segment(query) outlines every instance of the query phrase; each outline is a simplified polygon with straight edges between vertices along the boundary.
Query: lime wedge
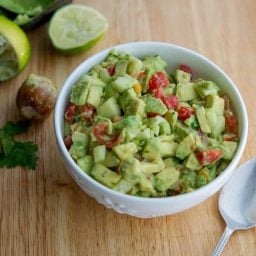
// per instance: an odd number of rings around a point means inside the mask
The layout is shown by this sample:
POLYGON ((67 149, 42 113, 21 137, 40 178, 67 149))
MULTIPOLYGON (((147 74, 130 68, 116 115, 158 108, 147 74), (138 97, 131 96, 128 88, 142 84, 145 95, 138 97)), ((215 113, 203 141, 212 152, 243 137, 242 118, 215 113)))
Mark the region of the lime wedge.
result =
POLYGON ((24 69, 28 62, 30 58, 31 52, 30 44, 28 39, 26 35, 21 28, 14 23, 3 16, 0 16, 0 82, 5 81, 17 75, 20 71, 24 69))
POLYGON ((94 9, 83 5, 75 4, 70 4, 60 9, 55 13, 50 22, 49 29, 49 36, 54 47, 59 50, 65 53, 76 53, 84 51, 91 47, 103 36, 106 31, 108 27, 108 23, 105 17, 101 13, 94 9))

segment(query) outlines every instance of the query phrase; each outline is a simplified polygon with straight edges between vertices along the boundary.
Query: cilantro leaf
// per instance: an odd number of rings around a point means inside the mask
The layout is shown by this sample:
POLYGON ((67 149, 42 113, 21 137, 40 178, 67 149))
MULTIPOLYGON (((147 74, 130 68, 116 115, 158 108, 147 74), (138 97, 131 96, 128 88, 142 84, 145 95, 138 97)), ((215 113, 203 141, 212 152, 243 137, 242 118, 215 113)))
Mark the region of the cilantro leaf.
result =
POLYGON ((9 153, 12 149, 14 145, 14 143, 13 139, 10 135, 6 133, 2 130, 0 130, 0 140, 3 150, 3 151, 5 154, 5 155, 9 154, 9 153))
POLYGON ((30 126, 30 123, 26 121, 20 121, 16 123, 14 123, 10 121, 6 123, 2 129, 5 133, 11 135, 11 136, 27 132, 30 126))
POLYGON ((38 150, 38 146, 32 142, 31 141, 27 142, 22 142, 14 141, 14 144, 10 152, 6 155, 2 153, 1 155, 0 153, 0 167, 2 167, 13 168, 17 166, 26 167, 33 170, 36 168, 38 156, 37 155, 38 150))
POLYGON ((20 142, 16 140, 12 137, 21 133, 27 132, 30 125, 30 123, 22 121, 15 123, 11 122, 7 122, 1 130, 0 128, 0 168, 2 167, 13 168, 17 166, 26 167, 30 169, 34 169, 36 168, 38 156, 37 155, 38 150, 38 146, 31 142, 20 142))

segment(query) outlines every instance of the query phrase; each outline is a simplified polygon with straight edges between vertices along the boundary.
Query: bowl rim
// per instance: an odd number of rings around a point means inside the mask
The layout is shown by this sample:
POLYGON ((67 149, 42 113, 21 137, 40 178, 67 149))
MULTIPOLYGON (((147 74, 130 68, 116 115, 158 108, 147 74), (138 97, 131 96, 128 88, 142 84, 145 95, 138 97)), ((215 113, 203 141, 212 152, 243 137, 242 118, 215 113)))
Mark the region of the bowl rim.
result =
POLYGON ((112 46, 97 53, 84 60, 69 74, 60 90, 56 103, 54 113, 54 124, 55 138, 61 155, 71 166, 72 172, 77 173, 98 189, 113 196, 126 200, 143 201, 144 203, 149 202, 173 202, 196 197, 196 196, 208 191, 223 180, 227 181, 238 164, 242 155, 246 144, 248 132, 248 118, 246 108, 244 102, 238 89, 235 84, 224 71, 213 62, 206 57, 193 50, 173 44, 154 41, 142 41, 138 42, 131 42, 112 46), (66 149, 62 135, 61 126, 61 118, 63 118, 63 114, 60 110, 64 102, 69 89, 74 85, 73 80, 82 69, 88 69, 87 65, 89 64, 89 68, 94 67, 90 63, 96 58, 104 57, 111 49, 115 49, 120 52, 126 52, 122 48, 133 47, 143 47, 155 47, 168 47, 182 51, 196 56, 206 62, 211 66, 225 78, 235 94, 238 100, 239 106, 236 108, 240 108, 242 113, 240 122, 242 125, 240 139, 235 156, 231 161, 226 169, 220 175, 204 186, 193 191, 183 194, 179 194, 174 196, 160 197, 139 197, 134 195, 124 194, 107 187, 94 179, 89 175, 82 171, 70 155, 66 149))

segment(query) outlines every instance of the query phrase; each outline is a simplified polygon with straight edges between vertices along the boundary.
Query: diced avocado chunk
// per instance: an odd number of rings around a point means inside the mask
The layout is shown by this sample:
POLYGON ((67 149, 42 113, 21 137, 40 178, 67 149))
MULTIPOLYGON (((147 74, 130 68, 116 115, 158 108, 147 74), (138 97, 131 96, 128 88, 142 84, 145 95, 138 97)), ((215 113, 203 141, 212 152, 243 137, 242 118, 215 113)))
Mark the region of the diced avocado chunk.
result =
POLYGON ((143 158, 148 160, 151 161, 152 161, 160 157, 161 155, 160 147, 158 141, 159 140, 153 139, 147 142, 142 153, 143 158))
POLYGON ((126 73, 128 62, 127 60, 119 60, 116 62, 115 69, 115 76, 120 76, 126 74, 126 73))
POLYGON ((179 171, 172 167, 167 167, 162 171, 155 175, 154 183, 155 187, 158 191, 165 191, 174 187, 177 183, 179 179, 180 173, 179 171))
POLYGON ((138 115, 142 117, 145 115, 145 107, 146 105, 144 101, 138 98, 134 98, 132 99, 131 99, 127 108, 126 109, 125 114, 128 115, 138 115))
POLYGON ((218 137, 225 129, 225 119, 223 115, 218 115, 212 108, 210 109, 205 109, 205 112, 208 125, 209 126, 211 131, 211 135, 214 137, 218 137))
POLYGON ((88 96, 89 90, 87 84, 82 82, 80 82, 78 83, 72 87, 72 90, 70 100, 73 103, 77 105, 84 105, 86 102, 88 96))
POLYGON ((105 159, 102 161, 101 162, 102 166, 103 164, 104 166, 109 168, 116 167, 119 165, 120 161, 118 157, 111 151, 107 151, 106 154, 105 159))
POLYGON ((125 180, 126 180, 132 183, 132 184, 136 184, 139 183, 143 175, 141 170, 140 168, 140 164, 139 160, 138 160, 133 157, 128 157, 130 158, 126 158, 125 160, 121 162, 120 167, 120 171, 125 180))
POLYGON ((149 97, 144 98, 146 105, 145 109, 146 113, 156 113, 162 115, 164 115, 167 111, 168 110, 167 108, 161 100, 157 98, 151 96, 147 96, 149 97))
POLYGON ((106 84, 108 84, 112 79, 112 78, 109 74, 109 73, 106 68, 105 68, 100 65, 96 65, 92 70, 92 72, 95 72, 98 76, 101 81, 106 84))
POLYGON ((109 118, 110 119, 115 116, 117 116, 121 114, 121 111, 116 99, 114 98, 116 97, 112 97, 107 100, 101 105, 98 107, 97 111, 98 115, 109 118))
POLYGON ((196 185, 195 183, 196 188, 199 188, 205 185, 210 182, 213 178, 211 172, 211 170, 206 167, 203 168, 198 171, 198 174, 196 178, 196 185))
POLYGON ((93 167, 91 174, 96 180, 110 188, 112 188, 121 180, 121 176, 115 172, 114 172, 102 165, 98 163, 96 163, 93 167))
POLYGON ((88 174, 90 174, 91 171, 94 163, 93 161, 93 157, 89 155, 86 156, 81 158, 77 160, 77 163, 80 168, 85 172, 88 174))
POLYGON ((145 69, 151 69, 153 73, 155 73, 159 71, 162 71, 167 64, 166 63, 159 55, 155 55, 157 56, 148 56, 144 58, 143 63, 145 69))
POLYGON ((181 183, 182 184, 184 188, 184 192, 189 192, 194 190, 196 184, 197 174, 193 171, 186 171, 188 172, 183 172, 180 177, 181 183))
POLYGON ((195 84, 195 88, 197 92, 200 96, 202 98, 204 98, 209 95, 217 94, 219 90, 219 88, 214 82, 210 81, 201 80, 195 84))
POLYGON ((169 157, 169 158, 164 159, 164 162, 163 160, 165 167, 175 167, 178 163, 177 159, 173 157, 169 157))
POLYGON ((168 121, 164 118, 160 116, 156 116, 155 119, 157 120, 159 127, 159 134, 162 135, 169 135, 171 133, 171 129, 169 124, 168 121))
POLYGON ((76 131, 72 134, 72 139, 73 143, 69 151, 69 152, 74 159, 79 159, 85 156, 87 152, 88 148, 89 140, 88 134, 87 136, 86 134, 76 131))
POLYGON ((199 106, 197 107, 196 108, 196 116, 198 120, 200 127, 202 131, 202 132, 206 133, 210 133, 211 131, 211 130, 207 122, 205 111, 205 108, 203 106, 199 106))
POLYGON ((126 139, 124 140, 128 142, 130 141, 136 137, 140 131, 141 124, 141 120, 139 116, 131 115, 130 116, 124 117, 120 122, 115 125, 115 129, 118 130, 122 130, 121 133, 122 137, 126 139))
POLYGON ((99 106, 100 100, 103 93, 103 91, 101 87, 92 86, 94 87, 90 87, 89 90, 88 96, 86 102, 86 103, 91 105, 95 107, 96 109, 99 106))
POLYGON ((170 126, 172 129, 173 131, 175 127, 178 119, 178 113, 176 111, 172 110, 168 110, 166 114, 165 113, 165 118, 168 122, 170 126))
POLYGON ((181 121, 177 121, 175 129, 175 133, 176 137, 177 137, 182 140, 191 133, 191 129, 183 124, 181 121))
POLYGON ((193 171, 193 170, 197 170, 201 168, 201 166, 197 159, 195 154, 193 153, 191 153, 185 161, 185 167, 193 171))
POLYGON ((138 149, 136 144, 133 142, 127 142, 129 143, 121 144, 120 144, 114 147, 113 150, 119 158, 121 160, 123 160, 131 156, 136 153, 138 149))
POLYGON ((113 96, 114 97, 117 99, 120 97, 120 93, 115 89, 113 88, 112 84, 109 84, 105 89, 104 93, 103 95, 105 99, 107 99, 113 96))
POLYGON ((233 157, 237 149, 237 142, 231 141, 223 141, 220 146, 220 148, 222 151, 222 158, 226 160, 231 160, 233 157))
POLYGON ((137 82, 138 81, 127 74, 124 74, 124 75, 117 77, 117 79, 112 83, 112 87, 118 91, 119 93, 123 93, 126 90, 133 87, 137 82))
MULTIPOLYGON (((154 193, 155 191, 155 190, 151 181, 151 180, 148 179, 148 177, 144 176, 143 175, 139 183, 139 187, 142 192, 147 192, 154 193)), ((150 194, 149 195, 150 197, 150 194)))
POLYGON ((143 66, 143 65, 142 61, 135 57, 132 57, 129 59, 127 71, 131 76, 136 75, 140 72, 143 66))
POLYGON ((189 101, 197 98, 198 96, 198 95, 194 87, 194 83, 187 83, 181 82, 177 84, 176 95, 181 101, 189 101))
POLYGON ((160 158, 159 158, 155 160, 150 162, 151 161, 141 161, 140 164, 141 169, 143 173, 147 176, 154 173, 158 173, 159 171, 163 170, 165 166, 163 160, 160 158))
POLYGON ((166 157, 175 156, 175 152, 178 144, 176 142, 172 141, 173 142, 160 142, 159 145, 160 149, 161 157, 166 158, 166 157))
POLYGON ((115 184, 117 185, 113 187, 113 190, 126 194, 127 193, 132 189, 133 185, 133 184, 128 181, 124 179, 121 179, 118 184, 115 184))
POLYGON ((176 157, 178 157, 179 159, 183 159, 185 158, 195 150, 196 143, 195 138, 193 135, 194 134, 190 134, 180 142, 176 148, 176 153, 175 151, 176 157))
POLYGON ((191 76, 191 74, 178 69, 177 71, 176 69, 175 75, 175 79, 177 82, 178 83, 186 83, 190 82, 191 76))
POLYGON ((196 115, 192 115, 184 121, 184 125, 185 124, 190 127, 193 128, 198 128, 199 126, 199 124, 195 116, 196 115))
POLYGON ((132 89, 134 88, 131 88, 127 90, 123 93, 121 95, 119 98, 119 102, 123 111, 126 112, 126 109, 130 103, 131 99, 137 98, 137 96, 134 90, 132 89))
POLYGON ((224 113, 224 108, 225 102, 224 104, 224 99, 219 96, 220 95, 214 94, 212 95, 208 95, 206 98, 206 108, 210 108, 215 111, 217 115, 223 115, 224 113))
POLYGON ((106 154, 106 146, 104 145, 99 145, 93 148, 93 152, 94 162, 97 163, 105 160, 106 154))
POLYGON ((85 75, 84 74, 80 80, 81 83, 83 83, 87 84, 88 87, 101 87, 103 88, 107 85, 102 81, 98 78, 98 77, 94 75, 94 76, 86 74, 85 75))
POLYGON ((152 134, 158 136, 160 131, 159 123, 157 119, 155 117, 153 118, 148 118, 147 121, 147 128, 148 126, 152 134))

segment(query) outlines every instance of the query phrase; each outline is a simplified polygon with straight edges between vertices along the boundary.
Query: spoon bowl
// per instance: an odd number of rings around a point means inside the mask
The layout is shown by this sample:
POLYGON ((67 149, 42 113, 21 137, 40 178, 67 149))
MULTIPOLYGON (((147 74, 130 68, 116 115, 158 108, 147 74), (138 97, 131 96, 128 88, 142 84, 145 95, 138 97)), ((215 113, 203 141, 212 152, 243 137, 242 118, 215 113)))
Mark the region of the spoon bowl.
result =
POLYGON ((232 233, 236 230, 243 229, 247 229, 256 226, 256 158, 254 158, 241 165, 236 170, 227 184, 223 188, 220 195, 219 200, 219 208, 220 212, 224 219, 227 225, 226 229, 220 241, 212 255, 215 256, 220 255, 224 247, 232 233))

